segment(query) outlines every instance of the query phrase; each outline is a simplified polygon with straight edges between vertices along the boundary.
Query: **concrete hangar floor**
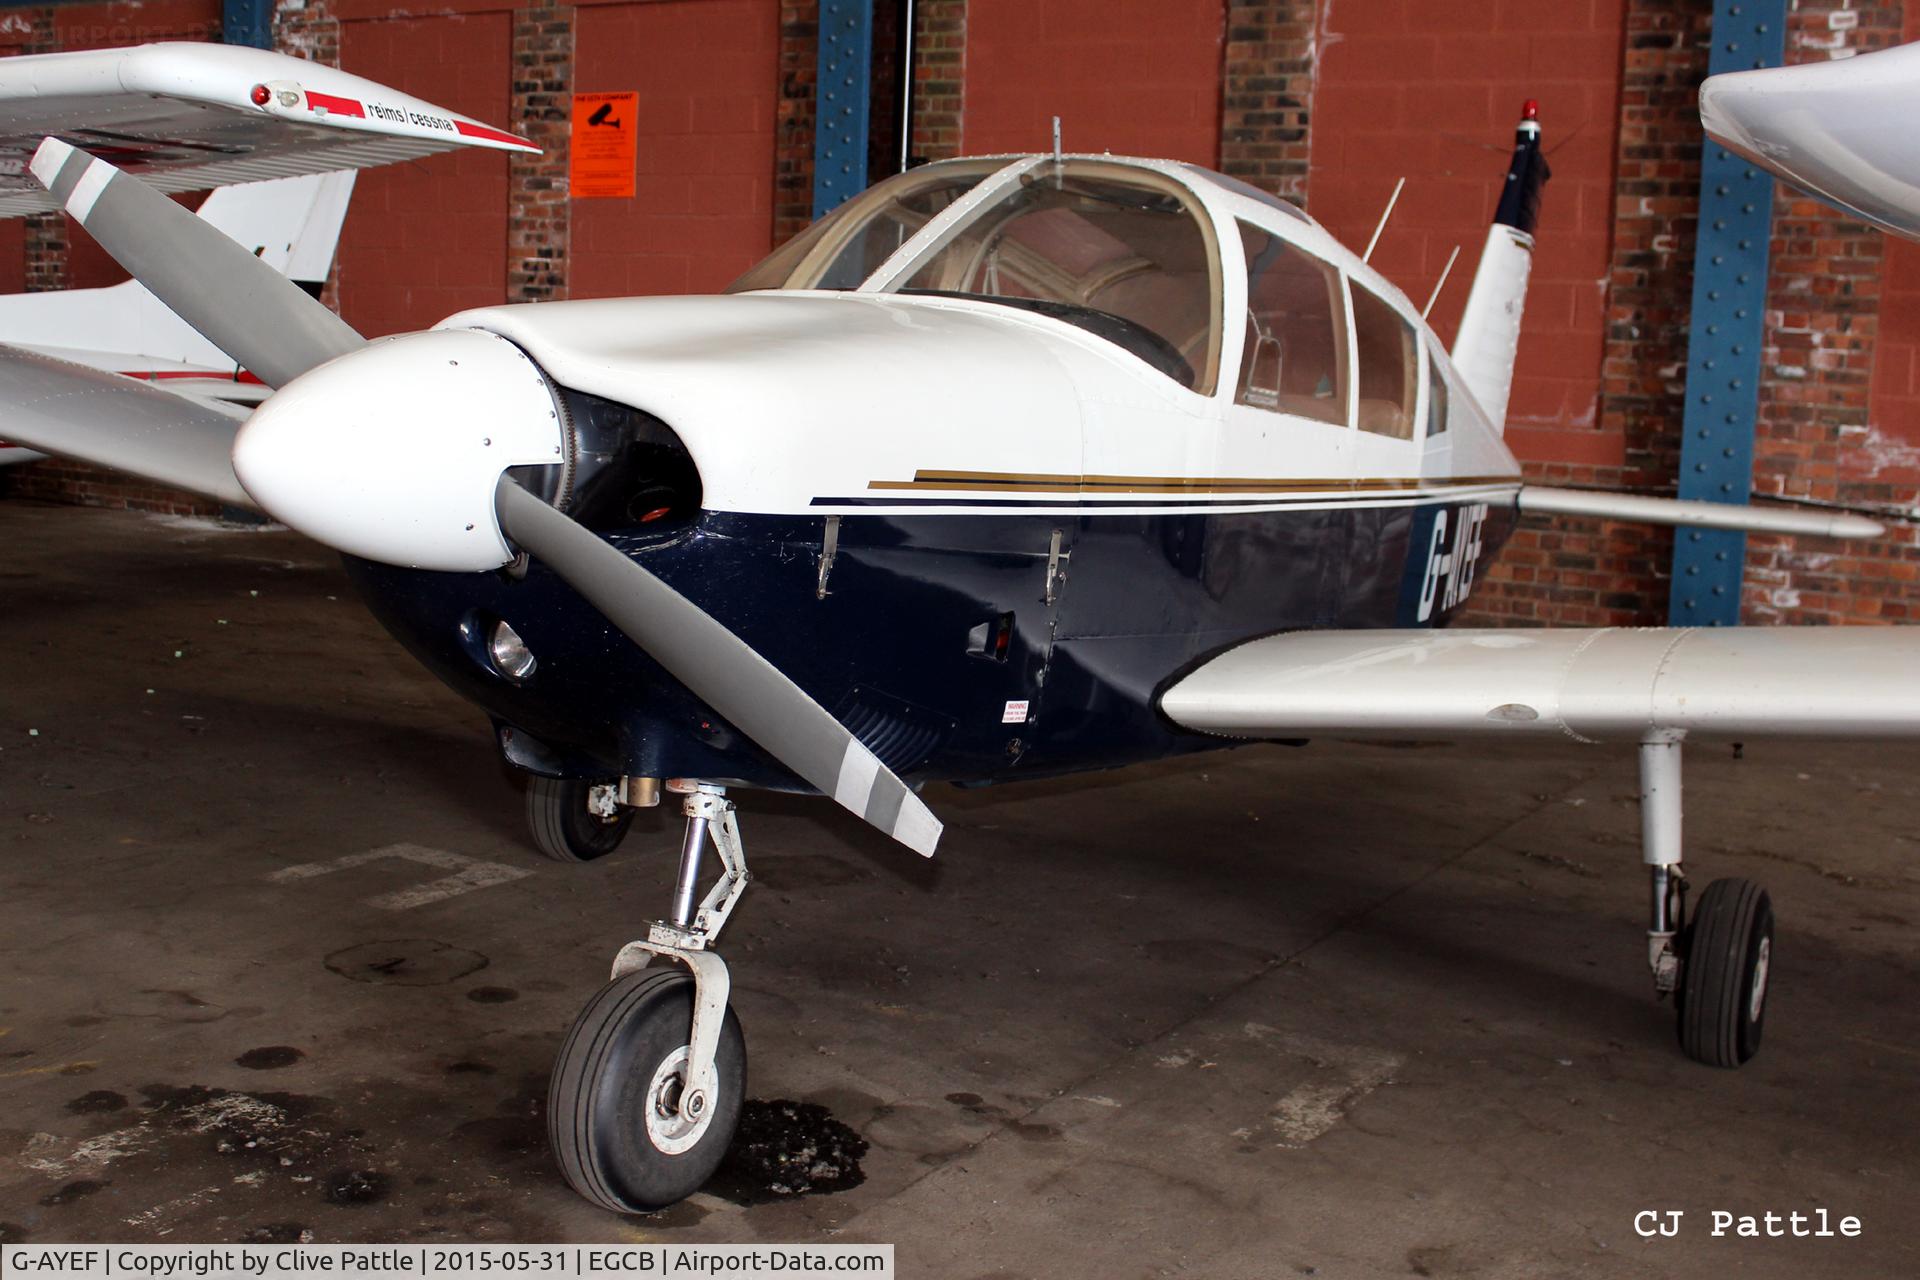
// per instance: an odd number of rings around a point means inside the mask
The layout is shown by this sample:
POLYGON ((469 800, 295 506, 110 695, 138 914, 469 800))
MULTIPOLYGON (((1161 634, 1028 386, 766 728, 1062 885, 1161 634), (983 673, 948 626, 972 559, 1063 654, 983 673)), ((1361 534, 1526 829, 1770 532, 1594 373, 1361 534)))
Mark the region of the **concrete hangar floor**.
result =
POLYGON ((1766 882, 1781 920, 1765 1048, 1737 1073, 1686 1061, 1646 977, 1633 753, 1589 748, 1265 747, 1083 779, 932 797, 950 829, 939 858, 923 865, 825 804, 751 796, 742 807, 758 881, 727 935, 764 1149, 797 1159, 734 1162, 710 1190, 655 1218, 618 1220, 574 1198, 549 1163, 541 1112, 546 1071, 565 1028, 619 946, 667 901, 678 815, 642 818, 617 856, 571 868, 538 858, 482 721, 380 634, 327 553, 294 535, 11 501, 0 506, 0 1239, 42 1242, 118 1240, 893 1241, 903 1277, 1891 1275, 1920 1273, 1920 748, 1878 745, 1696 750, 1688 758, 1690 871, 1766 882), (1755 1239, 1711 1235, 1711 1211, 1857 1216, 1859 1238, 1755 1239), (1677 1238, 1641 1238, 1636 1213, 1684 1209, 1677 1238))

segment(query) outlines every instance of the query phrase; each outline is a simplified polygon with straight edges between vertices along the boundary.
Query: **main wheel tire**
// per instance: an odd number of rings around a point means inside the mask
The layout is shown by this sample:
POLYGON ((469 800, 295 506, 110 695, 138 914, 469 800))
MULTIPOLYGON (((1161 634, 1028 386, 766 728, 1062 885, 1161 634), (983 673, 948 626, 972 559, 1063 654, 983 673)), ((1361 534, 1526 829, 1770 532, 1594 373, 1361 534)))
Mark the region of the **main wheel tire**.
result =
POLYGON ((1682 974, 1677 1003, 1680 1041, 1686 1055, 1709 1066, 1736 1068, 1754 1057, 1761 1044, 1770 974, 1774 917, 1767 891, 1744 879, 1720 879, 1710 884, 1700 897, 1686 931, 1682 974))
POLYGON ((578 863, 598 859, 617 850, 632 822, 633 810, 622 808, 613 819, 602 819, 588 808, 588 796, 593 784, 583 780, 549 778, 532 774, 526 792, 526 815, 535 846, 546 856, 559 862, 578 863))
POLYGON ((732 1009, 726 1013, 715 1058, 712 1095, 705 1117, 688 1126, 677 1112, 692 1021, 694 983, 685 971, 647 969, 617 979, 600 990, 578 1016, 555 1063, 547 1104, 550 1143, 565 1179, 581 1196, 615 1213, 645 1213, 673 1205, 699 1189, 715 1172, 731 1143, 744 1097, 746 1066, 744 1039, 732 1009))

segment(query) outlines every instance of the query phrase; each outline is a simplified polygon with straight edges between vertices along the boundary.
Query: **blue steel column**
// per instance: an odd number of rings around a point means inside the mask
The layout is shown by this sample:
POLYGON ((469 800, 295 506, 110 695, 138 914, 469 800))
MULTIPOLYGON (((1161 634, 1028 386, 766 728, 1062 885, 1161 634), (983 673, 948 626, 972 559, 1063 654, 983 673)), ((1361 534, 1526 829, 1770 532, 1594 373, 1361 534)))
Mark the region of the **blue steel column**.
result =
MULTIPOLYGON (((1679 497, 1743 505, 1749 500, 1758 406, 1774 178, 1708 139, 1703 146, 1702 182, 1689 339, 1679 497)), ((1676 536, 1668 621, 1675 625, 1738 625, 1745 550, 1745 533, 1681 529, 1676 536)), ((1715 0, 1709 74, 1779 65, 1783 62, 1787 0, 1715 0)))
POLYGON ((873 17, 873 0, 820 0, 818 19, 817 94, 815 122, 813 216, 817 219, 866 188, 873 17))
POLYGON ((265 49, 272 49, 272 26, 273 0, 222 0, 222 38, 225 43, 265 49))

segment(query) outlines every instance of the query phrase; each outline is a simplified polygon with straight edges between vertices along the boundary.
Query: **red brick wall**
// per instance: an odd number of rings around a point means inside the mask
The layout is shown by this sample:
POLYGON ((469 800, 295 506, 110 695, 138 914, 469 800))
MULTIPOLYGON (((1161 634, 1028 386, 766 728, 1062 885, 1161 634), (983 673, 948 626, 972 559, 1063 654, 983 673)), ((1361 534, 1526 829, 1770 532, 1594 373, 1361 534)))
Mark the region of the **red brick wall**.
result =
POLYGON ((967 73, 968 0, 917 0, 915 18, 914 78, 915 92, 911 154, 928 160, 954 157, 962 153, 967 73))
MULTIPOLYGON (((1754 474, 1755 491, 1872 507, 1914 508, 1919 432, 1899 393, 1876 405, 1873 392, 1901 387, 1910 366, 1912 346, 1880 343, 1881 326, 1890 318, 1897 329, 1913 325, 1913 312, 1888 307, 1885 285, 1913 287, 1886 253, 1891 241, 1876 230, 1783 188, 1776 203, 1767 317, 1769 330, 1754 474)), ((1742 615, 1752 623, 1909 622, 1920 615, 1920 530, 1907 523, 1882 540, 1842 543, 1750 537, 1742 615)), ((1788 26, 1788 60, 1823 61, 1838 52, 1866 52, 1902 41, 1903 15, 1898 0, 1799 0, 1788 26)))
POLYGON ((1175 158, 1214 166, 1219 154, 1220 74, 1226 0, 999 0, 971 4, 967 14, 965 153, 1042 150, 1050 145, 1050 117, 1061 116, 1066 149, 1175 158))
POLYGON ((1450 342, 1503 180, 1514 126, 1525 98, 1538 99, 1554 176, 1546 189, 1510 415, 1510 437, 1527 456, 1590 460, 1597 446, 1599 384, 1619 102, 1623 13, 1609 4, 1464 5, 1411 0, 1322 6, 1308 209, 1345 242, 1364 248, 1399 177, 1408 182, 1372 263, 1422 305, 1456 244, 1462 255, 1433 314, 1440 334, 1450 342))
POLYGON ((540 155, 513 154, 508 159, 508 300, 516 302, 544 301, 568 297, 571 217, 568 183, 571 96, 574 74, 575 10, 571 5, 542 5, 516 10, 513 16, 511 114, 506 127, 544 149, 540 155))
POLYGON ((1311 144, 1311 116, 1314 93, 1317 14, 1313 0, 1229 0, 1226 19, 1226 41, 1221 76, 1221 129, 1219 166, 1222 171, 1303 205, 1307 202, 1311 144))
MULTIPOLYGON (((1618 118, 1609 202, 1611 243, 1606 267, 1603 345, 1595 372, 1599 393, 1597 430, 1553 432, 1550 426, 1511 433, 1529 477, 1547 484, 1672 492, 1678 465, 1701 145, 1696 96, 1706 65, 1712 0, 1631 0, 1624 7, 1618 118)), ((1488 624, 1659 625, 1666 619, 1672 533, 1648 526, 1588 520, 1525 520, 1505 553, 1482 578, 1468 620, 1488 624)), ((1542 218, 1543 240, 1565 214, 1558 175, 1547 189, 1542 218)), ((1530 297, 1527 324, 1536 317, 1530 297)), ((1551 158, 1559 175, 1561 155, 1551 158)))
POLYGON ((573 205, 573 297, 718 291, 771 249, 780 12, 770 0, 667 0, 656 3, 597 5, 580 10, 576 86, 579 91, 641 91, 637 199, 578 201, 573 205))
POLYGON ((786 0, 780 5, 778 53, 779 98, 776 105, 773 234, 774 243, 782 243, 811 222, 814 132, 817 104, 818 0, 786 0))

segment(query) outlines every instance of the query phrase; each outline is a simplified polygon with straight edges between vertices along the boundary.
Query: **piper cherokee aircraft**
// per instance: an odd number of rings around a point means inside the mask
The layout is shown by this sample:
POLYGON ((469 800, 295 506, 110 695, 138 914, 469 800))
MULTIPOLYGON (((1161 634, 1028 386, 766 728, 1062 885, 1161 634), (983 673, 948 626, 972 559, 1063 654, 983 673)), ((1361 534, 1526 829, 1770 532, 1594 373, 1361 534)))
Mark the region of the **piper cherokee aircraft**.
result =
MULTIPOLYGON (((1230 178, 1179 162, 1062 153, 946 160, 886 180, 823 219, 717 296, 577 301, 466 310, 424 331, 368 341, 306 294, 69 134, 39 143, 30 173, 138 279, 277 391, 242 427, 123 378, 0 351, 0 399, 29 443, 256 508, 338 550, 374 614, 428 668, 490 716, 504 757, 526 772, 534 842, 560 860, 599 858, 618 844, 635 809, 677 795, 687 823, 669 914, 624 949, 565 1039, 551 1080, 549 1138, 570 1185, 608 1210, 651 1211, 691 1194, 717 1167, 740 1113, 747 1056, 716 941, 750 880, 732 794, 750 787, 819 792, 923 855, 942 832, 919 790, 930 781, 988 784, 1314 734, 1544 735, 1634 743, 1640 753, 1652 978, 1677 1000, 1682 1048, 1703 1063, 1738 1066, 1760 1045, 1774 925, 1767 894, 1744 880, 1715 880, 1688 914, 1681 858, 1680 754, 1689 735, 1908 735, 1920 730, 1920 648, 1904 630, 1499 630, 1447 628, 1523 511, 1844 536, 1881 532, 1861 518, 1550 489, 1527 484, 1501 438, 1546 163, 1528 110, 1451 352, 1399 291, 1299 210, 1230 178)), ((312 91, 236 82, 222 100, 242 118, 309 120, 312 91)))
MULTIPOLYGON (((268 389, 174 313, 135 280, 109 286, 0 296, 0 343, 165 385, 170 392, 251 406, 264 399, 268 389)), ((353 171, 268 180, 217 189, 207 196, 196 214, 316 296, 327 280, 353 186, 353 171)), ((0 467, 46 456, 0 440, 0 467)), ((0 60, 0 105, 9 87, 6 62, 0 60)))

